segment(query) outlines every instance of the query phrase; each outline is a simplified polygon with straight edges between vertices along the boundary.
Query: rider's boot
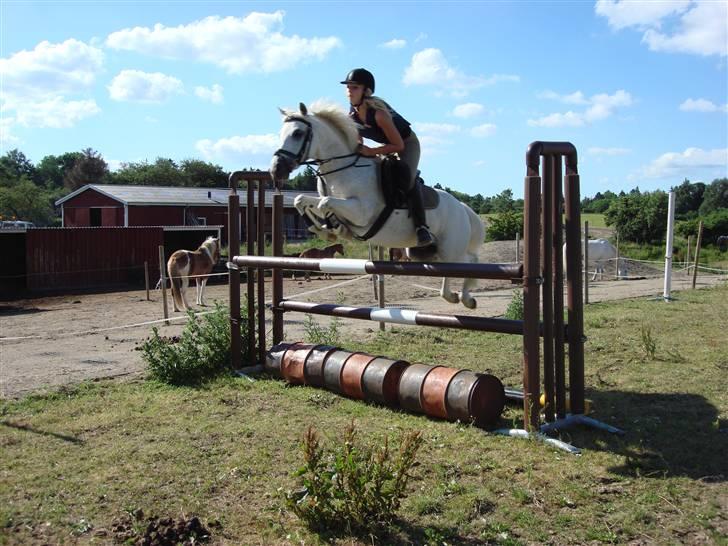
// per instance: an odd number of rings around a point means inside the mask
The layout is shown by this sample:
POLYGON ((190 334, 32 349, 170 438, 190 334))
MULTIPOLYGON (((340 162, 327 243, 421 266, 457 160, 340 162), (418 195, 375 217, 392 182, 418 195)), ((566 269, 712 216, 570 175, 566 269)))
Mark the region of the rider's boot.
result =
POLYGON ((426 221, 422 190, 422 185, 417 181, 408 196, 410 209, 413 217, 417 239, 417 244, 415 248, 418 254, 428 254, 435 251, 435 239, 429 230, 426 221))

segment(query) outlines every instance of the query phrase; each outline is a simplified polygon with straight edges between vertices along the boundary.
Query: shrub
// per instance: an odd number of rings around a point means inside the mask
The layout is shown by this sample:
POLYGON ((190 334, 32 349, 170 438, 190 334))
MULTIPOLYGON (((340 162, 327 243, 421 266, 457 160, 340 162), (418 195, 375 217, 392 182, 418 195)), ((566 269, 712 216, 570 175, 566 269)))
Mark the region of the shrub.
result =
POLYGON ((329 452, 325 451, 314 428, 310 426, 304 436, 303 447, 304 466, 297 471, 301 488, 295 491, 288 491, 285 495, 286 506, 313 530, 326 530, 335 534, 372 532, 372 527, 381 527, 392 522, 403 498, 417 451, 423 442, 419 431, 409 433, 403 438, 398 452, 395 456, 389 449, 387 439, 382 447, 376 450, 357 444, 354 422, 345 429, 343 443, 329 452))
MULTIPOLYGON (((216 303, 215 309, 201 319, 188 310, 189 319, 179 339, 160 336, 157 327, 153 328, 151 337, 144 341, 140 347, 143 358, 147 364, 147 370, 150 378, 174 385, 187 385, 196 384, 231 370, 230 327, 227 309, 216 303)), ((242 354, 247 355, 247 323, 241 320, 242 354)))
POLYGON ((702 218, 703 222, 703 235, 702 239, 704 245, 714 244, 719 236, 728 234, 728 208, 714 211, 701 218, 696 218, 676 223, 675 232, 682 237, 697 236, 699 223, 702 218))
POLYGON ((510 210, 495 215, 489 220, 486 232, 486 240, 490 241, 505 240, 510 240, 515 239, 516 233, 523 234, 523 214, 512 210, 510 210))
POLYGON ((506 319, 517 320, 524 320, 524 314, 523 289, 514 289, 512 292, 512 298, 504 315, 506 319))

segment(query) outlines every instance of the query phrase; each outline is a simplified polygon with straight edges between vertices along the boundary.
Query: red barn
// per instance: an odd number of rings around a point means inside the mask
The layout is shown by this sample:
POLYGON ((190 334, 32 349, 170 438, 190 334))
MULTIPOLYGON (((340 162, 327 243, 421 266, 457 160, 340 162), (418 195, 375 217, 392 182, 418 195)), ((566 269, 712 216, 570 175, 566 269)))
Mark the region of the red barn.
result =
MULTIPOLYGON (((55 202, 61 209, 63 227, 179 226, 222 225, 223 239, 227 239, 227 212, 229 188, 205 188, 105 185, 86 185, 55 202)), ((293 206, 295 196, 302 193, 318 195, 314 192, 284 191, 284 222, 287 239, 307 238, 308 234, 304 220, 293 206)), ((241 225, 241 237, 244 236, 247 201, 246 190, 240 190, 241 225)), ((266 189, 266 208, 271 207, 274 190, 266 189)), ((269 209, 266 213, 266 233, 271 229, 271 217, 269 209)))

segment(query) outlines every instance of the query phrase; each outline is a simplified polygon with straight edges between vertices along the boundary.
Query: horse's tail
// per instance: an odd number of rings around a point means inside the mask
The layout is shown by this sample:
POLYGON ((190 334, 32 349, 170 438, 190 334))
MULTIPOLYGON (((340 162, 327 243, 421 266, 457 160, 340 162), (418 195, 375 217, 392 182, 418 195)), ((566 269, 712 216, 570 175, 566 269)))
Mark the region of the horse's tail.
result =
POLYGON ((174 302, 176 308, 184 311, 186 308, 181 292, 182 280, 180 277, 179 266, 177 262, 177 257, 173 255, 170 258, 167 264, 168 275, 170 279, 172 296, 173 296, 174 302))
POLYGON ((466 209, 470 225, 470 238, 467 250, 474 258, 477 261, 479 250, 485 239, 485 227, 483 222, 479 215, 477 215, 469 206, 464 205, 465 209, 466 209))

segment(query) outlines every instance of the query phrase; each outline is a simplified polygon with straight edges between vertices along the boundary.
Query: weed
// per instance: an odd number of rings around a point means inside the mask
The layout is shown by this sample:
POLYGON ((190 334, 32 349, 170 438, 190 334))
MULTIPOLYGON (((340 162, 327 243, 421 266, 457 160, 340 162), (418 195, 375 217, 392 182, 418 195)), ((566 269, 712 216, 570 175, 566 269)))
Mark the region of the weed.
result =
MULTIPOLYGON (((150 378, 174 385, 190 385, 199 383, 229 370, 231 365, 230 338, 230 330, 227 309, 217 304, 214 311, 200 319, 191 312, 188 312, 189 320, 179 338, 169 338, 160 336, 157 327, 152 328, 152 336, 141 344, 140 348, 143 358, 146 362, 150 378)), ((246 345, 246 323, 241 321, 241 330, 242 344, 246 345)), ((247 354, 247 348, 242 348, 243 355, 247 354)))
MULTIPOLYGON (((323 326, 316 322, 311 314, 306 314, 304 325, 304 329, 307 343, 336 346, 340 344, 341 335, 340 328, 341 322, 338 317, 332 317, 328 326, 323 326)), ((344 303, 345 297, 342 291, 337 292, 336 303, 340 305, 344 303)))
POLYGON ((504 316, 508 319, 515 320, 523 320, 524 316, 523 290, 517 289, 513 291, 512 298, 507 308, 504 316))
POLYGON ((648 325, 642 324, 641 329, 641 343, 642 349, 645 355, 651 360, 655 360, 656 347, 656 343, 652 335, 652 327, 648 325))
POLYGON ((288 491, 285 495, 286 506, 312 529, 340 533, 371 533, 372 526, 384 526, 392 522, 403 498, 417 451, 422 443, 421 432, 411 432, 404 437, 396 456, 391 453, 386 438, 383 446, 377 450, 357 445, 354 422, 345 428, 343 443, 327 453, 321 445, 318 433, 310 426, 304 435, 303 454, 305 464, 297 473, 302 487, 296 491, 288 491))

